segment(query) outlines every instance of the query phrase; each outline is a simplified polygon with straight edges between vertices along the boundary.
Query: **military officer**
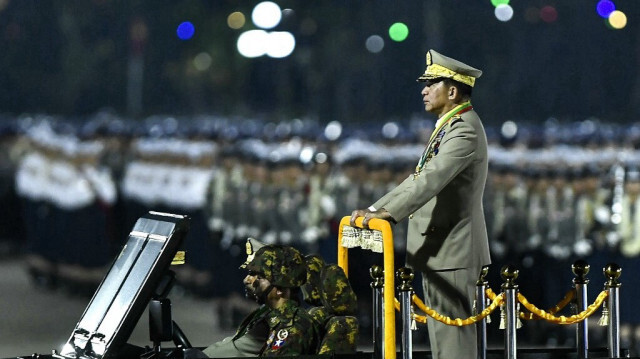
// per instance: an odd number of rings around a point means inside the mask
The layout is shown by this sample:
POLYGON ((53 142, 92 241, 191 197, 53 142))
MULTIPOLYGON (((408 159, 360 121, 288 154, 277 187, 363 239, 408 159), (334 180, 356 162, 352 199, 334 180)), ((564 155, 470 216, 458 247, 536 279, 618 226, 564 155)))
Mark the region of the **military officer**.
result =
MULTIPOLYGON (((355 226, 356 217, 364 217, 364 227, 373 218, 384 219, 396 223, 408 217, 407 264, 421 273, 426 304, 438 312, 451 317, 466 318, 472 315, 472 306, 475 284, 483 266, 490 264, 489 245, 482 203, 488 168, 488 146, 484 128, 470 101, 473 87, 477 78, 483 73, 479 70, 432 50, 428 50, 426 58, 426 70, 417 80, 426 83, 421 93, 426 111, 437 115, 436 127, 417 165, 414 173, 368 208, 353 210, 350 225, 355 226)), ((475 326, 458 327, 445 325, 436 321, 428 321, 428 330, 433 358, 477 358, 475 326)))

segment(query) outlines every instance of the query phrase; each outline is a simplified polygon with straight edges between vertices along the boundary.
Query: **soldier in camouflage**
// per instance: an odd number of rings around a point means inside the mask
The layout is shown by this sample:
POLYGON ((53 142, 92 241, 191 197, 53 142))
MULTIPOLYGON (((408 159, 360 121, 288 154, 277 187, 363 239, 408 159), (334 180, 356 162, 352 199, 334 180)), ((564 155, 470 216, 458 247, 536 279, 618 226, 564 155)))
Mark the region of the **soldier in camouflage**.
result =
POLYGON ((307 281, 301 288, 304 302, 314 307, 322 306, 321 294, 320 289, 321 285, 320 280, 321 272, 326 263, 320 255, 314 254, 305 256, 304 258, 307 271, 307 281))
MULTIPOLYGON (((255 292, 250 287, 246 287, 246 295, 249 299, 256 300, 261 306, 249 314, 242 322, 234 335, 215 343, 203 350, 206 355, 212 358, 245 357, 257 357, 262 350, 269 334, 269 329, 268 320, 273 310, 269 306, 265 305, 264 301, 256 296, 255 292)), ((247 259, 239 268, 246 269, 248 263, 252 261, 258 249, 264 246, 264 244, 252 238, 248 238, 246 244, 246 249, 247 259)), ((249 278, 248 274, 245 281, 249 278)))
POLYGON ((259 249, 252 260, 247 266, 249 273, 244 282, 247 290, 252 292, 272 310, 268 316, 269 335, 261 351, 260 356, 290 356, 310 354, 314 354, 319 342, 320 329, 308 313, 301 307, 295 298, 299 289, 306 281, 306 269, 302 255, 294 247, 279 245, 269 245, 259 249))
POLYGON ((309 312, 315 321, 322 325, 322 338, 316 354, 348 354, 356 352, 359 329, 359 324, 355 315, 357 308, 357 298, 342 268, 333 263, 323 266, 320 276, 320 299, 322 306, 311 308, 309 312))

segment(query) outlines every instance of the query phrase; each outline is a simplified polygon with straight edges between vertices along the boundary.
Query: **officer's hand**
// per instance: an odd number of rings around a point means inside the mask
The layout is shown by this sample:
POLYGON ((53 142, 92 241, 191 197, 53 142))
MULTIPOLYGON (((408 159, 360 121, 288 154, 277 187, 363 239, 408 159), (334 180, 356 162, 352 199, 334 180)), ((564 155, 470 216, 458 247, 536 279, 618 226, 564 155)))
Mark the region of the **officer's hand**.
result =
POLYGON ((355 220, 356 222, 356 218, 365 216, 365 214, 370 212, 370 210, 366 209, 357 209, 359 210, 354 210, 351 215, 350 222, 350 226, 352 227, 356 227, 355 220))
POLYGON ((368 212, 364 214, 363 227, 365 228, 369 228, 369 221, 373 218, 381 219, 389 221, 392 221, 393 219, 388 211, 387 211, 383 208, 380 209, 375 211, 368 211, 368 212))

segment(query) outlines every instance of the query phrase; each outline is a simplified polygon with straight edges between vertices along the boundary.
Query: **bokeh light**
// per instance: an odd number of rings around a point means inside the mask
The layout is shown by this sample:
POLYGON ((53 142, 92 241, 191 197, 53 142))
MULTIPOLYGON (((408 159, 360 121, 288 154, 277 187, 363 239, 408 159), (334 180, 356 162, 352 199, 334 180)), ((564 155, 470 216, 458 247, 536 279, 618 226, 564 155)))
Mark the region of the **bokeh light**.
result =
POLYGON ((324 133, 325 137, 330 141, 334 141, 338 139, 341 135, 342 131, 342 125, 337 121, 330 121, 325 128, 324 133))
POLYGON ((506 4, 501 4, 495 7, 494 13, 496 18, 501 21, 504 22, 508 21, 512 19, 514 13, 513 9, 510 5, 506 4))
POLYGON ((501 129, 501 134, 504 138, 509 139, 515 138, 517 135, 518 131, 518 127, 516 123, 512 121, 507 121, 502 124, 501 129))
POLYGON ((282 9, 282 18, 284 19, 291 18, 295 16, 295 12, 293 9, 289 8, 284 8, 286 9, 282 9))
POLYGON ((543 21, 549 23, 554 22, 558 19, 558 14, 556 8, 552 6, 548 5, 543 7, 542 7, 540 11, 540 16, 543 21))
POLYGON ((279 24, 282 17, 282 13, 280 8, 275 2, 265 1, 260 3, 255 6, 252 12, 252 20, 255 25, 261 28, 265 29, 269 29, 273 28, 279 24))
POLYGON ((207 53, 206 52, 202 52, 200 53, 194 57, 193 64, 195 68, 199 71, 204 71, 210 68, 211 64, 212 64, 212 60, 211 56, 207 53))
POLYGON ((608 21, 612 28, 617 29, 621 29, 625 27, 627 23, 627 18, 626 14, 621 11, 617 10, 614 10, 610 15, 608 19, 608 21))
POLYGON ((603 18, 607 19, 614 10, 615 12, 615 5, 612 1, 608 0, 600 0, 597 4, 596 6, 596 10, 599 16, 603 17, 603 18))
POLYGON ((384 47, 384 40, 381 36, 377 35, 372 35, 367 38, 367 39, 365 43, 365 46, 368 51, 372 53, 377 53, 381 52, 384 47))
POLYGON ((266 55, 273 58, 283 58, 288 56, 292 53, 295 48, 296 41, 294 36, 289 32, 280 31, 276 32, 272 32, 268 34, 268 41, 266 51, 266 55))
POLYGON ((399 42, 403 41, 408 37, 409 31, 408 26, 403 23, 399 22, 391 25, 389 29, 389 34, 390 38, 394 41, 399 42))
POLYGON ((492 5, 495 7, 499 6, 500 5, 507 5, 509 4, 509 0, 491 0, 492 5))
POLYGON ((240 35, 237 41, 237 49, 242 56, 249 58, 253 58, 266 55, 273 58, 282 58, 290 55, 295 48, 296 41, 294 35, 288 32, 269 32, 262 30, 251 30, 245 32, 240 35))
POLYGON ((327 154, 323 152, 320 152, 315 155, 314 159, 316 163, 321 164, 326 163, 328 160, 328 156, 327 154))
POLYGON ((245 15, 241 12, 232 12, 227 18, 227 23, 230 28, 235 29, 239 29, 243 27, 245 25, 246 21, 245 15))
POLYGON ((393 122, 388 122, 383 125, 382 129, 382 133, 383 137, 388 139, 392 139, 397 137, 400 131, 400 129, 397 123, 393 122))
POLYGON ((192 38, 195 32, 195 28, 193 24, 189 21, 185 21, 178 26, 177 31, 177 36, 182 40, 188 40, 192 38))
POLYGON ((300 151, 299 158, 302 163, 306 164, 310 162, 313 160, 314 154, 314 150, 312 147, 306 146, 300 151))
POLYGON ((237 49, 241 55, 248 58, 252 58, 262 56, 266 53, 266 46, 268 38, 268 33, 263 30, 251 30, 245 32, 240 35, 237 41, 237 49))

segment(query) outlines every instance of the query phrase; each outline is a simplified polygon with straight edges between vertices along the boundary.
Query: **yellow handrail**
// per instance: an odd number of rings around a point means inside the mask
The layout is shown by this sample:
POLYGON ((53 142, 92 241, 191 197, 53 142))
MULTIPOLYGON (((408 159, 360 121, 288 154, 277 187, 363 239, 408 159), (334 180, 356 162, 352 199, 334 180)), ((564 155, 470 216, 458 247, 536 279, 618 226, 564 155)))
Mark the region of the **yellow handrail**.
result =
MULTIPOLYGON (((384 359, 396 359, 395 326, 395 316, 394 303, 395 299, 394 282, 395 269, 394 268, 394 252, 393 239, 391 227, 389 221, 374 218, 369 221, 369 229, 382 232, 383 248, 384 272, 384 286, 383 290, 384 306, 384 359)), ((338 264, 348 277, 348 248, 342 246, 342 235, 344 226, 350 226, 350 216, 346 216, 341 219, 338 234, 338 264)), ((357 228, 364 228, 362 224, 364 217, 358 217, 355 222, 357 228)))

